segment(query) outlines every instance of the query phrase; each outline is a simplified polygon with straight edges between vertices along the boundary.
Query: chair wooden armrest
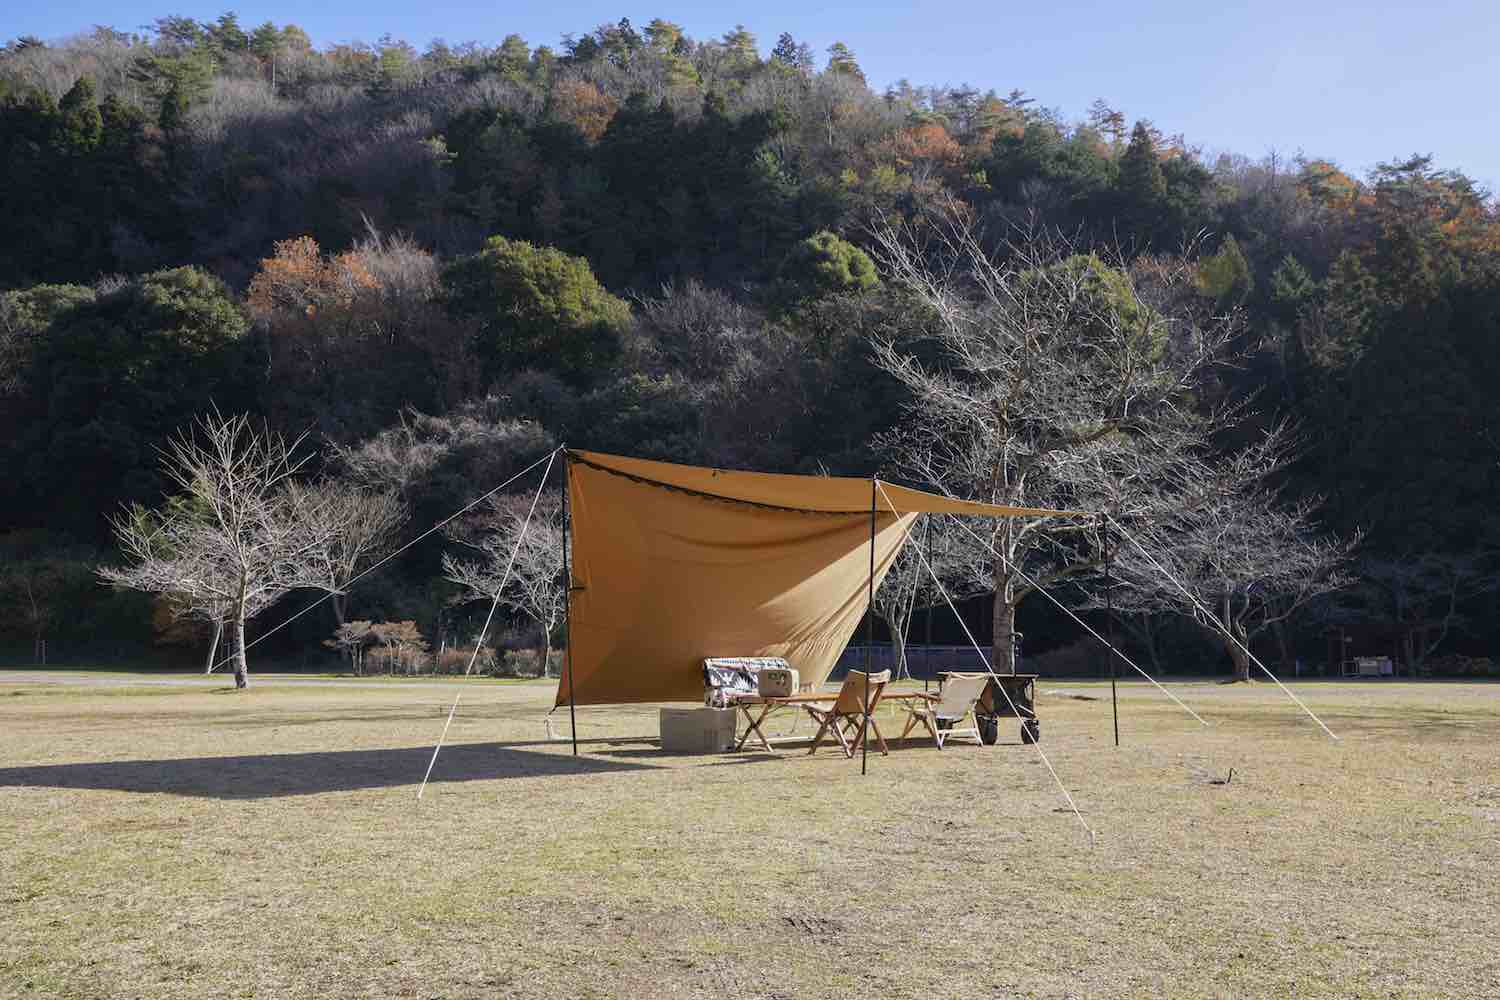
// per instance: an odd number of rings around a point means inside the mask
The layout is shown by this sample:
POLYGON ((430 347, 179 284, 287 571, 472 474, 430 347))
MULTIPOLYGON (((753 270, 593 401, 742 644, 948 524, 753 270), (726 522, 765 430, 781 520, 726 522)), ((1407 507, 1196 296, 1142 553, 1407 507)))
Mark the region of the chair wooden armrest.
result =
POLYGON ((890 677, 890 670, 868 675, 852 670, 847 673, 836 698, 826 708, 804 705, 809 714, 820 725, 808 753, 815 753, 825 735, 831 734, 838 742, 846 757, 852 757, 864 742, 866 726, 873 731, 882 753, 889 752, 874 716, 890 677))

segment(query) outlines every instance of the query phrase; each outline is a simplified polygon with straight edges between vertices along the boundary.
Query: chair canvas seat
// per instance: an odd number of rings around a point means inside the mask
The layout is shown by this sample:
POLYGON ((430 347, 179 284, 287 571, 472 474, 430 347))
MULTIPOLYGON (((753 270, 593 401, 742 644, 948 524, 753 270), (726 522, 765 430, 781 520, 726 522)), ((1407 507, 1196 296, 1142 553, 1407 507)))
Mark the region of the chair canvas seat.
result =
POLYGON ((989 680, 988 674, 948 678, 934 700, 908 705, 909 717, 900 738, 904 739, 918 723, 926 728, 941 750, 947 741, 955 738, 972 739, 975 743, 983 744, 975 711, 977 703, 983 695, 989 680), (941 721, 954 724, 946 729, 937 723, 941 721), (971 726, 961 726, 966 719, 971 721, 971 726))
POLYGON ((851 757, 863 744, 866 737, 866 728, 873 730, 882 754, 888 754, 888 748, 873 716, 882 694, 891 677, 890 670, 867 675, 863 672, 850 670, 846 676, 835 701, 831 706, 804 705, 808 713, 820 726, 808 753, 815 753, 826 734, 831 732, 838 741, 846 756, 851 757), (868 713, 865 711, 868 697, 868 713))

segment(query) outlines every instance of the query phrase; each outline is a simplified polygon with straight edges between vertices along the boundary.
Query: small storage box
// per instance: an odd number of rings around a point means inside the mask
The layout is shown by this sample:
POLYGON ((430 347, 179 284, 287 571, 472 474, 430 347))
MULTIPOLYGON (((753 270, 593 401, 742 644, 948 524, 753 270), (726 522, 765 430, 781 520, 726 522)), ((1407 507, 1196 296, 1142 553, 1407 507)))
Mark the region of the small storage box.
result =
POLYGON ((736 713, 734 709, 704 708, 660 708, 660 745, 664 751, 680 753, 716 753, 732 749, 735 743, 736 713))
POLYGON ((760 670, 758 674, 758 693, 764 697, 790 697, 797 694, 800 686, 800 676, 797 670, 784 667, 768 667, 760 670))

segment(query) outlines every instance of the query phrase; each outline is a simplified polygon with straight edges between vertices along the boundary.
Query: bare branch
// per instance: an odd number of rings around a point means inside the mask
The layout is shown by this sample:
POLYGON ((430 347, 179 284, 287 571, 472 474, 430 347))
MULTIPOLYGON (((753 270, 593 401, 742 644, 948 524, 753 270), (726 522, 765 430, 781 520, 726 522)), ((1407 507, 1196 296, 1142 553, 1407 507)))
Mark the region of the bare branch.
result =
POLYGON ((264 429, 257 431, 246 416, 225 417, 215 413, 198 420, 164 449, 164 473, 183 491, 156 512, 135 508, 114 519, 115 534, 129 563, 126 567, 100 567, 99 576, 111 584, 166 595, 180 614, 232 625, 237 685, 249 685, 244 639, 245 623, 294 588, 337 589, 325 571, 334 530, 322 506, 325 499, 297 487, 294 477, 308 459, 295 453, 301 439, 289 441, 264 429))

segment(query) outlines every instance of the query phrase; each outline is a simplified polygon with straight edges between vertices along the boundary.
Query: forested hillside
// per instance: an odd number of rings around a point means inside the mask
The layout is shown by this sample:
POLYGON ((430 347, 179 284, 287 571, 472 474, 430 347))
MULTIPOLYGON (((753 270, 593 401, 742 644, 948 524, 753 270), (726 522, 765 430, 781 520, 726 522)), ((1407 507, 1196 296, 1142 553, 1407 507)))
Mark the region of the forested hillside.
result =
MULTIPOLYGON (((842 43, 818 54, 786 33, 771 48, 742 29, 695 40, 667 21, 611 24, 546 45, 517 37, 417 49, 399 40, 316 49, 296 25, 242 26, 231 13, 210 24, 168 16, 143 36, 104 29, 58 44, 18 38, 0 49, 0 525, 5 561, 47 569, 74 626, 113 636, 151 638, 150 610, 104 592, 82 568, 112 556, 109 517, 128 504, 160 505, 166 492, 157 449, 203 412, 251 413, 289 436, 307 432, 318 465, 401 491, 415 533, 560 443, 655 458, 770 470, 870 474, 888 461, 875 443, 900 420, 905 390, 874 363, 871 338, 915 335, 926 316, 879 267, 875 231, 958 211, 986 233, 1048 229, 1127 261, 1187 249, 1205 307, 1243 317, 1238 362, 1220 383, 1256 413, 1240 437, 1290 419, 1303 446, 1280 486, 1288 497, 1316 497, 1322 527, 1362 541, 1359 557, 1398 621, 1443 620, 1446 651, 1481 650, 1497 635, 1493 553, 1500 540, 1500 210, 1460 169, 1402 150, 1365 178, 1342 172, 1331 149, 1292 158, 1204 157, 1186 136, 1162 136, 1144 108, 1055 109, 1002 80, 955 88, 902 84, 876 91, 842 43)), ((414 550, 350 600, 354 617, 416 619, 429 633, 454 613, 437 543, 414 550)), ((11 582, 0 628, 27 635, 26 588, 11 582)), ((1322 618, 1301 620, 1304 647, 1319 648, 1322 618)))

